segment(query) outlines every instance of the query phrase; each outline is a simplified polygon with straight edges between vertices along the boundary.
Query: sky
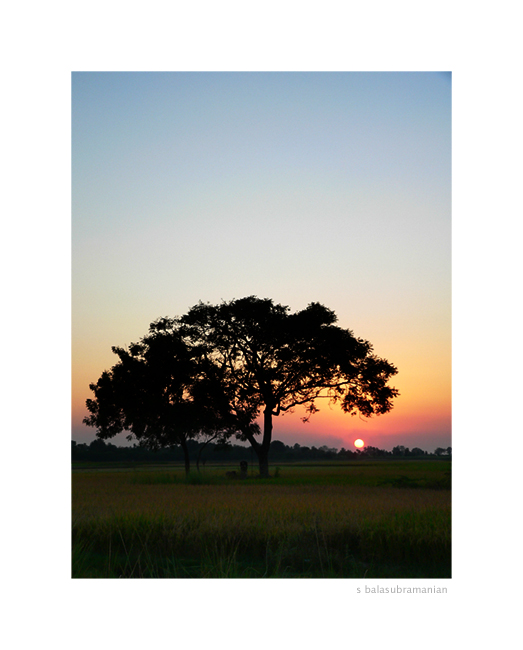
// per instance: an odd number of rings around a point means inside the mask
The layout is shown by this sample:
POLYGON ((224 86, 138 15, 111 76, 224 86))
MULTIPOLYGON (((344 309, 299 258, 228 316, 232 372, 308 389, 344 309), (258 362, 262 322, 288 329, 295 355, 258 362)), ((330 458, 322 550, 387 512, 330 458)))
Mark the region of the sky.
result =
MULTIPOLYGON (((375 353, 396 365, 399 374, 390 382, 401 392, 391 413, 368 420, 343 414, 340 409, 323 404, 307 425, 301 422, 302 411, 275 418, 273 438, 291 444, 353 448, 354 439, 388 450, 398 444, 430 450, 451 445, 451 75, 444 72, 327 73, 73 72, 72 77, 72 438, 78 442, 91 442, 96 431, 82 424, 90 384, 117 361, 110 347, 125 346, 145 335, 151 322, 162 316, 179 316, 200 301, 213 303, 256 294, 298 310, 318 301, 337 313, 338 325, 373 343, 375 353)), ((111 442, 125 444, 124 434, 111 442)))

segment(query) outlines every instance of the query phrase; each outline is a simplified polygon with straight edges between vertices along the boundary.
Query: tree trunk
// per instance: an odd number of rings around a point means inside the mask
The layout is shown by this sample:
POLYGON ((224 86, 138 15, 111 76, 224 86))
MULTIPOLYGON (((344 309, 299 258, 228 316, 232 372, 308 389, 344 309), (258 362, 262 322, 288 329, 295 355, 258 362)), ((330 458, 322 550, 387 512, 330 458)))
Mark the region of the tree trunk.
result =
POLYGON ((266 405, 264 412, 264 427, 262 444, 258 446, 257 452, 259 461, 260 475, 263 478, 269 478, 269 465, 268 458, 272 435, 272 406, 266 405))
MULTIPOLYGON (((270 444, 270 431, 268 441, 267 445, 265 433, 266 429, 264 427, 264 433, 263 440, 261 444, 257 441, 252 433, 247 429, 242 430, 245 436, 250 443, 258 458, 260 477, 265 478, 269 478, 269 472, 268 455, 270 444)), ((270 429, 272 429, 272 421, 271 425, 270 429)))
POLYGON ((184 454, 185 464, 185 472, 186 476, 188 476, 190 472, 190 461, 188 449, 185 438, 181 436, 180 440, 180 444, 182 448, 184 454))
POLYGON ((269 478, 269 469, 268 454, 268 450, 263 445, 259 445, 257 452, 258 456, 260 477, 263 478, 269 478))

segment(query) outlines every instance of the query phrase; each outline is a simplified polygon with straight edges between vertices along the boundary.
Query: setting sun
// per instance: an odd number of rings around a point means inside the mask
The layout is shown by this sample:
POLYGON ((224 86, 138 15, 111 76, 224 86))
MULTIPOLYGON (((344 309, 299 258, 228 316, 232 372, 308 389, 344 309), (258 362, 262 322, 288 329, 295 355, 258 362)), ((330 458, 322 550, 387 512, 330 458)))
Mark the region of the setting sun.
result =
POLYGON ((354 441, 354 446, 358 448, 360 448, 364 447, 365 442, 361 439, 358 439, 354 441))

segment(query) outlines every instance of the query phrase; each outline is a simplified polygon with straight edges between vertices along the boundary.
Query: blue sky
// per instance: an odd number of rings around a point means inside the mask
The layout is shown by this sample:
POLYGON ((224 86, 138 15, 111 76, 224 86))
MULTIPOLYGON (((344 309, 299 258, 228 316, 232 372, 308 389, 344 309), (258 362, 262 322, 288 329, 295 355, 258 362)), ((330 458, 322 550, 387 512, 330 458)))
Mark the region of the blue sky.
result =
POLYGON ((156 317, 180 315, 200 300, 213 303, 254 294, 300 309, 315 300, 336 311, 340 325, 373 342, 376 353, 395 363, 400 371, 395 384, 402 394, 393 413, 363 425, 326 409, 303 428, 298 413, 275 422, 274 437, 290 443, 348 446, 353 437, 364 436, 372 444, 388 448, 397 443, 431 448, 450 444, 451 156, 451 81, 448 73, 81 73, 72 74, 73 336, 73 437, 78 441, 92 439, 95 431, 81 425, 89 384, 116 360, 110 348, 139 339, 156 317))

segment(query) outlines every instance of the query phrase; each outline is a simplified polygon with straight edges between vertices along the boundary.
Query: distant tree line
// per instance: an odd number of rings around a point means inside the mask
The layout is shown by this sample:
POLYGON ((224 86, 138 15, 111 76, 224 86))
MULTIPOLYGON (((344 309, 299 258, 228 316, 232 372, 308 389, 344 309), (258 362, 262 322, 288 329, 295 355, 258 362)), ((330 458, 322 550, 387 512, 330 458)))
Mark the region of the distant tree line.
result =
MULTIPOLYGON (((280 441, 273 440, 270 449, 271 456, 275 462, 291 462, 325 460, 347 460, 377 458, 451 458, 452 452, 451 446, 445 449, 437 447, 432 454, 417 447, 411 449, 401 445, 394 447, 390 452, 370 445, 360 450, 351 450, 331 448, 325 445, 320 447, 310 446, 302 446, 297 443, 292 446, 287 445, 280 441)), ((132 446, 117 446, 98 438, 89 444, 72 442, 72 460, 76 462, 153 462, 157 463, 185 461, 185 452, 178 444, 153 450, 137 443, 132 446)), ((239 462, 243 460, 251 461, 252 451, 249 447, 228 443, 222 444, 210 443, 203 445, 194 440, 187 440, 187 451, 199 468, 207 462, 239 462)))

